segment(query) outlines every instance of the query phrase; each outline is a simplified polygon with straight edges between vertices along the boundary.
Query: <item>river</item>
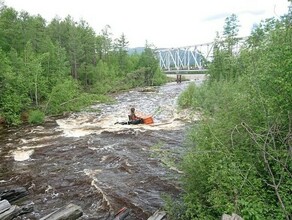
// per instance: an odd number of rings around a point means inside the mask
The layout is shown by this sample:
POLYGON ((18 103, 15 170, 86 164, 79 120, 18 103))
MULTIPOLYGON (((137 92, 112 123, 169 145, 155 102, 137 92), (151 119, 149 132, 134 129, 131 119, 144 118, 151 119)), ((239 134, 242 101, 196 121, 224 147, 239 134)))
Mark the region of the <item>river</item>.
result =
MULTIPOLYGON (((26 188, 29 193, 26 198, 18 202, 18 205, 34 206, 34 211, 17 219, 39 219, 61 207, 70 203, 74 203, 82 208, 83 212, 81 219, 112 219, 114 213, 123 207, 130 209, 130 213, 127 219, 146 219, 163 206, 163 195, 168 194, 174 198, 181 193, 179 178, 181 172, 176 165, 184 151, 184 137, 189 123, 199 119, 196 115, 191 115, 186 110, 178 111, 176 103, 178 96, 187 86, 190 82, 183 82, 179 84, 171 83, 162 86, 149 89, 138 89, 112 96, 115 101, 111 104, 96 104, 81 112, 73 113, 68 116, 59 118, 48 118, 42 126, 24 126, 20 128, 5 129, 0 132, 0 154, 1 160, 0 171, 0 188, 8 189, 21 186, 26 188), (135 107, 137 111, 149 115, 153 115, 154 125, 125 125, 115 124, 115 122, 127 121, 130 107, 135 107)), ((193 81, 198 84, 203 81, 193 81)))

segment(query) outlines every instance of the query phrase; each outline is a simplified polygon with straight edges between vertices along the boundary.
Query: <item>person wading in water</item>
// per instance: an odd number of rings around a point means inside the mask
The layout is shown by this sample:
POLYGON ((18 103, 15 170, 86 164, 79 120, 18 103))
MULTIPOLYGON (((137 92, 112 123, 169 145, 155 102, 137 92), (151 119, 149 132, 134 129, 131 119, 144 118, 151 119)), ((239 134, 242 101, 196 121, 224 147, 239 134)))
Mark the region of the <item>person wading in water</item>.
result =
POLYGON ((114 124, 120 124, 124 125, 129 124, 143 124, 143 119, 140 117, 136 116, 135 112, 135 108, 131 108, 130 111, 130 115, 128 115, 129 121, 127 122, 117 122, 114 124))

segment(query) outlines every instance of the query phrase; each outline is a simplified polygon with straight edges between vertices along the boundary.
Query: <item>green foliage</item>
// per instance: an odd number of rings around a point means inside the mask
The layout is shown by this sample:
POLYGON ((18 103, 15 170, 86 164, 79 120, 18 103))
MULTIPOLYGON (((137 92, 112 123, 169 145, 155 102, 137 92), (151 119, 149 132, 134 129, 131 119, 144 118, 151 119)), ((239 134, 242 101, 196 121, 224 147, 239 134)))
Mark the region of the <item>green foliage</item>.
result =
POLYGON ((0 12, 0 47, 3 51, 8 52, 12 47, 16 47, 20 44, 21 40, 20 29, 21 31, 20 24, 18 17, 18 12, 12 8, 4 7, 0 12))
POLYGON ((127 52, 128 42, 124 33, 117 39, 113 40, 110 26, 106 26, 98 36, 84 19, 76 23, 70 15, 64 19, 54 18, 51 22, 47 22, 40 16, 31 16, 26 11, 18 12, 12 8, 8 8, 3 3, 0 10, 0 93, 0 114, 10 124, 20 124, 20 114, 30 109, 41 109, 47 114, 58 114, 64 111, 78 110, 97 100, 102 101, 107 94, 129 89, 137 86, 152 85, 159 85, 166 82, 165 77, 158 69, 158 63, 152 50, 148 46, 143 54, 134 54, 130 56, 127 52))
POLYGON ((183 160, 182 166, 185 174, 183 181, 185 192, 183 198, 185 211, 183 219, 219 219, 223 213, 237 213, 245 219, 290 219, 292 211, 291 189, 292 183, 291 138, 291 111, 292 77, 291 73, 292 47, 291 17, 287 16, 277 21, 273 19, 267 21, 255 29, 245 48, 241 49, 240 54, 236 56, 231 53, 228 47, 218 47, 210 71, 210 79, 203 85, 197 88, 193 83, 179 98, 180 107, 186 107, 201 111, 204 117, 200 124, 194 127, 188 135, 189 151, 183 160))
POLYGON ((144 84, 148 86, 151 85, 153 85, 153 78, 155 74, 158 70, 159 66, 158 60, 156 58, 153 50, 147 45, 144 51, 142 52, 138 65, 140 68, 142 67, 146 68, 144 70, 144 84))
POLYGON ((155 72, 152 79, 153 86, 159 86, 166 83, 167 82, 167 78, 165 74, 161 72, 162 71, 158 68, 155 72))
POLYGON ((244 63, 244 60, 238 58, 235 54, 234 48, 237 44, 239 40, 237 37, 238 32, 239 22, 236 15, 232 14, 231 16, 226 18, 225 23, 223 34, 223 40, 217 35, 215 42, 213 53, 214 53, 214 58, 211 64, 209 64, 209 73, 211 81, 226 80, 236 80, 241 73, 241 68, 244 63))
POLYGON ((6 92, 1 94, 1 103, 2 101, 1 108, 1 115, 4 116, 6 122, 9 124, 17 125, 21 123, 20 116, 21 113, 26 106, 29 101, 26 97, 12 90, 10 91, 6 90, 6 92))
POLYGON ((36 55, 33 50, 31 42, 28 42, 25 48, 23 58, 23 62, 24 66, 22 70, 23 78, 25 84, 26 84, 31 100, 33 100, 36 106, 40 105, 39 104, 39 101, 46 95, 47 85, 47 81, 45 77, 43 75, 43 69, 41 64, 42 60, 45 56, 45 54, 41 55, 36 55))
POLYGON ((0 90, 1 94, 0 99, 0 114, 5 118, 7 123, 11 124, 15 124, 15 125, 20 123, 20 115, 22 111, 30 105, 30 100, 25 93, 26 89, 21 83, 23 77, 14 73, 11 67, 11 63, 8 58, 0 48, 0 60, 1 58, 0 67, 0 90))
POLYGON ((227 37, 228 38, 233 38, 237 36, 239 31, 239 24, 238 24, 239 22, 237 16, 234 14, 231 15, 225 19, 225 23, 223 32, 223 36, 227 37))
POLYGON ((182 201, 178 198, 172 198, 168 195, 162 195, 163 198, 165 202, 164 210, 165 209, 167 213, 167 219, 172 220, 182 220, 186 219, 185 212, 186 210, 183 201, 182 201))
POLYGON ((195 96, 197 93, 195 92, 197 89, 196 85, 193 83, 191 83, 185 91, 179 96, 178 103, 180 107, 185 108, 189 108, 193 106, 195 101, 195 96))
POLYGON ((45 113, 39 110, 34 110, 29 113, 28 122, 32 124, 42 124, 44 121, 45 117, 45 113))
POLYGON ((117 38, 115 41, 114 49, 115 48, 117 60, 117 63, 120 71, 118 72, 122 73, 128 70, 127 63, 127 56, 128 58, 127 49, 129 43, 126 39, 125 35, 123 33, 118 40, 117 38))
POLYGON ((242 61, 233 56, 232 53, 229 52, 224 49, 223 50, 218 48, 214 48, 214 54, 215 56, 213 61, 209 66, 209 73, 210 79, 211 81, 228 80, 234 80, 241 74, 240 69, 242 65, 242 61))
POLYGON ((137 87, 142 86, 144 85, 144 81, 145 77, 146 68, 141 68, 133 72, 128 73, 126 77, 126 81, 130 86, 131 87, 137 87))
POLYGON ((79 94, 80 92, 78 84, 72 79, 66 79, 68 80, 61 81, 54 86, 50 94, 49 95, 49 99, 46 105, 45 111, 50 114, 57 114, 62 112, 71 111, 76 109, 76 106, 79 106, 79 94))
POLYGON ((52 90, 52 91, 49 95, 49 99, 45 106, 44 107, 46 113, 56 115, 54 114, 59 114, 63 112, 78 111, 82 110, 85 106, 88 106, 99 101, 107 102, 109 99, 101 95, 99 95, 84 93, 80 90, 80 87, 76 81, 71 79, 67 79, 63 81, 58 83, 52 90))

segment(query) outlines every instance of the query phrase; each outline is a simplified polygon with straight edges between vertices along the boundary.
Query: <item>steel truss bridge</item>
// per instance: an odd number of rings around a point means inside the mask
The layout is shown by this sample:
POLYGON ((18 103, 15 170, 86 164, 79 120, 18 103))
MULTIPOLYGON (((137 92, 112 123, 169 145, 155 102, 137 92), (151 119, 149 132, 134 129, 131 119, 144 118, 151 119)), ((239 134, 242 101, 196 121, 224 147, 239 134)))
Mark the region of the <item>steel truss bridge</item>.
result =
MULTIPOLYGON (((224 46, 224 40, 220 42, 215 42, 195 45, 175 48, 170 48, 156 49, 155 52, 159 61, 160 67, 164 73, 181 73, 202 72, 207 71, 207 63, 212 61, 213 57, 213 51, 215 44, 220 46, 224 46)), ((237 38, 236 41, 237 42, 234 46, 232 50, 233 53, 236 54, 238 53, 240 48, 243 44, 247 37, 243 38, 237 38)))

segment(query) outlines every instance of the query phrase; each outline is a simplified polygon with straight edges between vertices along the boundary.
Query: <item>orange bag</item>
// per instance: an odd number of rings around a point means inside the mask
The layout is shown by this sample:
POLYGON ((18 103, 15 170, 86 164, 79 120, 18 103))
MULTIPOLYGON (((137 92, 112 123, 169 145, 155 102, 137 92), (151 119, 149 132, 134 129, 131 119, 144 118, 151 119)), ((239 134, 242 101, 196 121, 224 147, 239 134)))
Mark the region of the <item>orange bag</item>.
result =
POLYGON ((136 115, 141 118, 143 119, 143 124, 153 124, 154 123, 153 118, 154 117, 145 114, 141 112, 136 111, 136 115))
POLYGON ((145 124, 153 124, 154 122, 153 123, 153 118, 150 116, 145 116, 147 117, 142 117, 144 125, 145 124))

